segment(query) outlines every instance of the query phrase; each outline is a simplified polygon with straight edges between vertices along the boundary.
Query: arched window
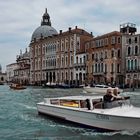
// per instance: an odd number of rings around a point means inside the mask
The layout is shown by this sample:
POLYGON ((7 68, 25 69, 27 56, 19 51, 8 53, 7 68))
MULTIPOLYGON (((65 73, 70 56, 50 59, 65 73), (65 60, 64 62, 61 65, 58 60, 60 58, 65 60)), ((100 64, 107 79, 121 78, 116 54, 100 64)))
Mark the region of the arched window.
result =
POLYGON ((122 43, 121 42, 121 40, 119 36, 118 38, 118 44, 122 43))
POLYGON ((107 60, 107 51, 105 51, 105 57, 107 60))
POLYGON ((97 72, 97 64, 95 64, 95 72, 97 72))
POLYGON ((105 72, 107 72, 108 66, 107 68, 107 64, 105 64, 105 72))
POLYGON ((1 81, 4 81, 4 77, 1 77, 1 81))
POLYGON ((129 44, 131 44, 131 38, 129 38, 129 44))
POLYGON ((136 71, 138 66, 137 65, 137 59, 135 59, 134 62, 134 68, 136 71))
POLYGON ((62 58, 62 66, 64 66, 64 58, 62 58))
POLYGON ((78 55, 76 58, 76 62, 78 65, 78 55))
POLYGON ((137 43, 137 37, 135 37, 135 43, 137 43))
POLYGON ((62 82, 64 78, 63 72, 62 73, 62 82))
POLYGON ((128 55, 132 54, 131 53, 131 47, 129 45, 128 50, 128 55))
POLYGON ((129 71, 130 69, 130 60, 127 61, 127 67, 129 71))
POLYGON ((118 53, 117 54, 119 59, 121 57, 120 50, 119 48, 118 50, 118 53))
POLYGON ((111 57, 114 57, 114 50, 112 50, 111 53, 111 57))
POLYGON ((66 71, 66 80, 68 80, 68 75, 66 71))
POLYGON ((54 65, 56 66, 56 58, 54 61, 54 65))
POLYGON ((103 58, 103 52, 101 52, 101 54, 100 58, 103 58))
POLYGON ((96 53, 96 58, 98 61, 98 53, 96 53))
POLYGON ((138 53, 138 46, 135 46, 135 55, 139 54, 138 53))
POLYGON ((131 70, 133 70, 134 66, 133 60, 131 60, 131 70))
POLYGON ((83 62, 86 63, 86 60, 84 55, 83 60, 83 62))
POLYGON ((120 64, 117 64, 117 73, 121 72, 120 71, 120 64))
POLYGON ((101 63, 101 72, 103 72, 103 63, 101 63))
POLYGON ((100 72, 100 64, 98 64, 98 72, 100 72))
POLYGON ((78 74, 76 74, 76 80, 78 80, 78 74))
POLYGON ((92 66, 92 73, 94 73, 94 63, 92 66))
POLYGON ((85 73, 83 73, 83 80, 85 80, 85 73))
POLYGON ((112 62, 111 67, 111 72, 114 72, 114 64, 112 62))
POLYGON ((71 72, 71 80, 73 80, 73 72, 71 72))

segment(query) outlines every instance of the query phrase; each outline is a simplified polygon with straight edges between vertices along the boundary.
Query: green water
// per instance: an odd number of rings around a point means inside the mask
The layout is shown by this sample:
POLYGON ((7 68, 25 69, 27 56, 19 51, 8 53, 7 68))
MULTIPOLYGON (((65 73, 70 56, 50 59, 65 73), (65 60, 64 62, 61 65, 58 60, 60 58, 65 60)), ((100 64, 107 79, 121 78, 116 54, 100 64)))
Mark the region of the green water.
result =
MULTIPOLYGON (((57 120, 51 119, 51 118, 46 116, 46 117, 38 115, 36 107, 36 103, 41 101, 45 97, 54 97, 68 95, 76 95, 80 94, 84 95, 86 93, 83 93, 82 89, 45 89, 37 87, 29 87, 25 90, 19 91, 17 91, 9 89, 9 86, 5 85, 6 86, 0 86, 0 140, 112 140, 122 140, 120 139, 127 140, 140 140, 140 132, 125 131, 109 133, 101 133, 97 132, 93 129, 82 128, 78 126, 68 123, 64 122, 60 122, 57 120)), ((135 105, 140 106, 140 96, 139 92, 135 92, 132 97, 132 101, 135 105)), ((128 94, 132 95, 132 93, 125 93, 128 94)))

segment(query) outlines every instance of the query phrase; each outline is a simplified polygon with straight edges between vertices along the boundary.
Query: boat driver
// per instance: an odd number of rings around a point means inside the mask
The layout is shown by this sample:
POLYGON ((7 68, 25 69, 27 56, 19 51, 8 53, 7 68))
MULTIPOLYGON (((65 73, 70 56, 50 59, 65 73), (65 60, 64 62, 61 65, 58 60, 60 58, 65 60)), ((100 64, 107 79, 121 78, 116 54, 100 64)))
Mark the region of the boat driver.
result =
POLYGON ((106 93, 103 98, 104 100, 104 102, 113 102, 111 101, 115 100, 115 95, 113 95, 113 89, 112 88, 108 88, 106 93))
POLYGON ((118 89, 117 88, 113 89, 114 88, 108 88, 106 93, 103 98, 104 102, 104 108, 112 108, 114 104, 115 107, 117 104, 116 105, 114 101, 120 100, 125 98, 118 95, 118 89), (113 104, 111 103, 114 102, 113 104))

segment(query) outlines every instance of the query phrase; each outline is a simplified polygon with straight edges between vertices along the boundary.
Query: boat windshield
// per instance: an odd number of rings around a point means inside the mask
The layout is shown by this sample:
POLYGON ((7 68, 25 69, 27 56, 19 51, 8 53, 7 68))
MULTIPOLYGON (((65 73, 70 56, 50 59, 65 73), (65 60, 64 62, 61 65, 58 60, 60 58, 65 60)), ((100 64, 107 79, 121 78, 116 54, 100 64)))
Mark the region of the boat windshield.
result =
POLYGON ((71 107, 79 108, 80 106, 79 102, 80 104, 80 101, 78 100, 73 100, 59 99, 51 99, 50 102, 51 104, 56 105, 64 106, 71 107))

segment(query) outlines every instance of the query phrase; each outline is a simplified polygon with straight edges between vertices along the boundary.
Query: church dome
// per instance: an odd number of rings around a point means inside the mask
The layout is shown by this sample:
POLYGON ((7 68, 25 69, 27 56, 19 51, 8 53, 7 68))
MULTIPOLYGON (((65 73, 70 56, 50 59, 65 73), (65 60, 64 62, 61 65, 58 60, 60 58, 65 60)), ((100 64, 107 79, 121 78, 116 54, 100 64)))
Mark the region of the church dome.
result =
POLYGON ((44 37, 52 36, 53 35, 58 34, 56 30, 52 27, 47 25, 43 25, 39 27, 33 32, 32 36, 32 40, 41 38, 41 36, 44 37))
POLYGON ((47 7, 46 10, 42 17, 41 26, 40 26, 33 32, 31 40, 37 39, 41 39, 39 38, 44 37, 42 38, 46 37, 58 34, 57 32, 51 25, 50 17, 48 13, 47 12, 47 7))

